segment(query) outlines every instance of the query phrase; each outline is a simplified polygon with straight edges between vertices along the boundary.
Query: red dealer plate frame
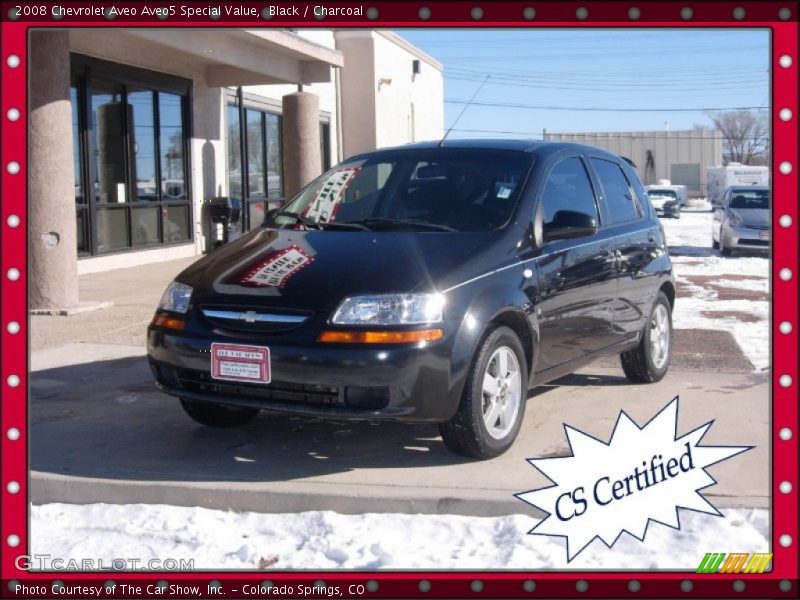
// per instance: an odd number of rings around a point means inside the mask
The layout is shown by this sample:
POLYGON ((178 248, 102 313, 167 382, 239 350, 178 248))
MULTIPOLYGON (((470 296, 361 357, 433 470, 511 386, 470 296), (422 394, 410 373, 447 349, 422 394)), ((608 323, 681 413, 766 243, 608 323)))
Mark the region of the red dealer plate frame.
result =
MULTIPOLYGON (((0 14, 2 87, 1 146, 2 217, 0 291, 2 298, 2 402, 0 408, 2 423, 2 510, 0 545, 0 567, 3 597, 28 598, 44 594, 12 594, 7 586, 12 581, 33 585, 103 585, 105 581, 141 586, 142 593, 122 593, 119 584, 111 597, 168 598, 170 593, 145 592, 162 582, 205 587, 214 580, 225 590, 269 580, 277 586, 311 586, 318 581, 341 587, 344 597, 393 598, 645 597, 798 598, 798 391, 797 337, 798 323, 798 124, 798 1, 735 2, 703 0, 620 2, 608 1, 480 1, 417 0, 384 2, 379 0, 361 3, 325 2, 328 7, 363 7, 361 15, 302 19, 278 16, 262 21, 226 15, 198 17, 194 20, 120 15, 111 20, 101 16, 52 18, 52 6, 102 6, 100 2, 41 2, 27 5, 47 8, 44 15, 23 15, 10 20, 8 11, 24 3, 1 2, 0 14), (692 572, 356 572, 127 572, 99 573, 25 571, 18 560, 29 551, 28 431, 27 427, 28 353, 27 278, 27 95, 28 33, 32 27, 136 27, 163 27, 498 27, 573 27, 591 30, 595 27, 697 27, 770 28, 772 35, 771 75, 773 220, 772 224, 771 385, 772 416, 771 545, 774 554, 772 571, 761 575, 728 574, 698 575, 692 572), (786 121, 779 116, 780 109, 789 109, 792 115, 786 121), (20 112, 16 121, 7 116, 12 107, 20 112), (8 482, 19 484, 17 492, 9 491, 8 482), (792 485, 782 491, 778 487, 783 481, 792 485), (7 167, 14 161, 20 169, 7 167)), ((176 1, 167 4, 200 8, 214 3, 176 1)), ((300 15, 323 2, 296 2, 300 15)), ((140 9, 143 3, 122 0, 115 6, 140 9)), ((240 4, 261 10, 267 3, 244 0, 240 4)))
POLYGON ((271 380, 270 352, 269 347, 221 343, 214 342, 211 346, 211 378, 218 380, 269 384, 271 380), (232 374, 237 368, 241 373, 257 371, 258 375, 254 377, 232 374))

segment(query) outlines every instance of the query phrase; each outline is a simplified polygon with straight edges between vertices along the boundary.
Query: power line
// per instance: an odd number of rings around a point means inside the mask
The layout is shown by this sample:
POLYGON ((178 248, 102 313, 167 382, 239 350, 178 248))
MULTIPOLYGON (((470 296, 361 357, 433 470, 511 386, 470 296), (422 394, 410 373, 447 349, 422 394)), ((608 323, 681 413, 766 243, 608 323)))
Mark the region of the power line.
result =
MULTIPOLYGON (((761 108, 756 106, 744 107, 688 108, 631 108, 609 107, 574 107, 554 106, 491 102, 483 102, 473 101, 471 105, 491 107, 546 110, 564 111, 609 112, 711 112, 741 110, 758 110, 761 108)), ((451 99, 445 99, 444 102, 451 104, 468 104, 468 101, 451 99)))
MULTIPOLYGON (((512 135, 538 136, 538 139, 542 139, 543 135, 588 137, 597 136, 598 139, 634 139, 692 140, 725 141, 724 135, 720 132, 714 136, 680 136, 669 133, 665 136, 657 135, 666 132, 658 131, 643 131, 638 134, 618 132, 602 132, 598 133, 590 132, 554 132, 548 131, 545 133, 541 131, 534 132, 503 130, 479 129, 466 129, 454 128, 450 131, 465 133, 490 133, 512 135)), ((747 136, 737 139, 762 139, 761 137, 755 136, 747 136)))

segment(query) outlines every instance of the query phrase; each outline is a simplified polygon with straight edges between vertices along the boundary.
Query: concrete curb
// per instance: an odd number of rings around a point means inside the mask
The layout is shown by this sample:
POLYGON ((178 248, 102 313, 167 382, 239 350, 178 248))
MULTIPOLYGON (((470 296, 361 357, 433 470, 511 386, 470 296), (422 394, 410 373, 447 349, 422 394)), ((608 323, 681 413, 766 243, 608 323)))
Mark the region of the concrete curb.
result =
MULTIPOLYGON (((295 513, 309 511, 332 511, 345 514, 380 513, 428 514, 452 514, 481 517, 493 517, 524 513, 536 519, 544 518, 545 513, 526 504, 504 491, 490 492, 465 489, 348 485, 325 483, 272 483, 268 490, 261 484, 246 484, 238 482, 161 482, 72 477, 31 471, 29 500, 34 504, 59 503, 84 504, 97 503, 120 504, 165 504, 179 506, 197 506, 214 509, 271 513, 295 513)), ((707 495, 708 499, 719 508, 769 508, 769 499, 765 497, 740 497, 707 495)))

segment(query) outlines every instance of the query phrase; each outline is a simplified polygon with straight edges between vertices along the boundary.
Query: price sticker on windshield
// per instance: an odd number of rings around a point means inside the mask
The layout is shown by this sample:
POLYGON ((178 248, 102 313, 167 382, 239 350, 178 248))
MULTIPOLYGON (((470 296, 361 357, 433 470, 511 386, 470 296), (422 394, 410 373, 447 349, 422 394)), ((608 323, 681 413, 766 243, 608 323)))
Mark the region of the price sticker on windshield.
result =
POLYGON ((360 170, 360 167, 337 169, 323 183, 309 206, 304 212, 303 216, 317 222, 324 222, 333 221, 340 205, 344 198, 345 190, 360 170))

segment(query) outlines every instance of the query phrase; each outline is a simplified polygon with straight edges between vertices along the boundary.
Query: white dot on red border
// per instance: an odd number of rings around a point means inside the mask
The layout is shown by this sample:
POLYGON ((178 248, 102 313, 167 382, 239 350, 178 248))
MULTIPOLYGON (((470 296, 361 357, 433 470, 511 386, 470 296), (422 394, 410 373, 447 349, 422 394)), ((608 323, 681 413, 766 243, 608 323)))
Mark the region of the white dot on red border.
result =
POLYGON ((12 534, 7 537, 7 544, 12 547, 15 547, 19 545, 20 541, 20 540, 19 536, 15 534, 12 534))
POLYGON ((785 374, 780 376, 779 380, 779 384, 783 387, 790 387, 792 383, 792 378, 789 374, 785 374))
POLYGON ((792 545, 792 541, 793 541, 791 536, 787 534, 784 534, 779 537, 779 544, 783 547, 789 547, 792 545))
POLYGON ((779 59, 779 65, 784 68, 788 68, 791 67, 793 61, 792 60, 791 56, 787 55, 782 55, 779 59))
POLYGON ((793 222, 791 215, 785 214, 779 218, 779 225, 784 228, 787 228, 791 226, 793 222))
POLYGON ((7 272, 7 278, 11 281, 15 281, 19 279, 20 275, 20 273, 18 269, 14 268, 10 268, 7 272))
POLYGON ((16 175, 20 171, 20 167, 19 163, 15 161, 12 161, 8 163, 7 168, 8 173, 12 175, 16 175))
POLYGON ((20 486, 18 482, 14 481, 10 481, 7 485, 7 491, 11 494, 15 494, 19 492, 20 488, 20 486))
POLYGON ((793 434, 791 429, 786 427, 782 428, 779 432, 779 436, 782 441, 787 441, 791 440, 793 434))
POLYGON ((14 108, 10 108, 7 112, 7 117, 9 120, 13 122, 18 120, 20 116, 20 113, 18 109, 14 108))
POLYGON ((779 327, 779 331, 783 334, 790 334, 793 328, 791 322, 787 321, 784 321, 780 323, 779 327))
POLYGON ((792 279, 792 273, 791 269, 787 268, 782 268, 779 272, 779 278, 784 281, 788 281, 792 279))
POLYGON ((18 215, 12 214, 7 217, 7 225, 10 227, 14 228, 18 227, 20 223, 20 219, 18 215))
POLYGON ((16 374, 12 374, 7 377, 7 385, 10 387, 14 388, 20 385, 20 378, 16 374))
POLYGON ((779 487, 779 491, 784 494, 788 494, 791 493, 792 489, 792 484, 788 481, 784 481, 780 483, 779 487))
POLYGON ((20 434, 19 429, 11 427, 7 432, 7 436, 9 440, 14 441, 18 440, 20 436, 20 434))
POLYGON ((787 108, 784 108, 779 111, 779 118, 783 121, 789 121, 792 117, 792 113, 791 109, 787 108))
POLYGON ((787 161, 782 161, 779 166, 779 170, 782 174, 787 175, 791 173, 793 168, 791 163, 787 161))
POLYGON ((20 58, 16 55, 13 54, 8 56, 7 60, 7 64, 10 68, 14 68, 18 67, 20 63, 20 58))

